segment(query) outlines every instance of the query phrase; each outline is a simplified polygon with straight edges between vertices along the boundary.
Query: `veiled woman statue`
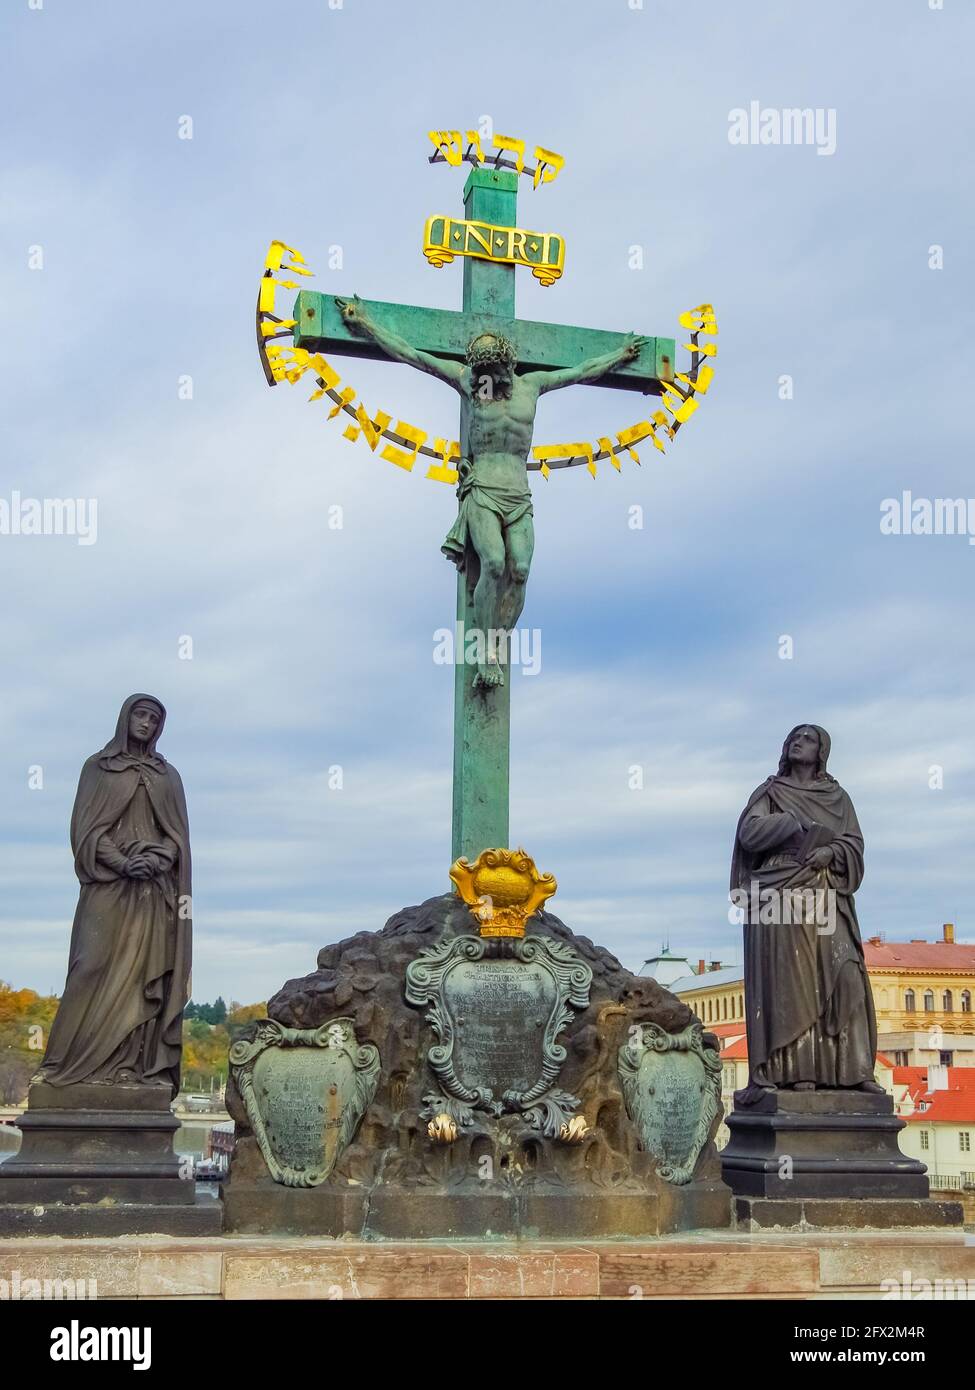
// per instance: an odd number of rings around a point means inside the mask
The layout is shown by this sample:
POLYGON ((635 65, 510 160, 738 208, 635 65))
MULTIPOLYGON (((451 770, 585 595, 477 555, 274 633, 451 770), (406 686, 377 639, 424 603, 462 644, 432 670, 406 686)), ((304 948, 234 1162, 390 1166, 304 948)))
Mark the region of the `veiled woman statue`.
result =
POLYGON ((155 749, 167 716, 161 701, 140 693, 124 701, 113 740, 84 763, 71 821, 71 842, 81 889, 73 926, 66 984, 37 1079, 59 1087, 79 1083, 136 1083, 168 1086, 174 1097, 179 1087, 182 1015, 188 996, 191 944, 190 851, 185 799, 179 774, 155 749))
POLYGON ((750 1085, 735 1096, 739 1104, 755 1103, 763 1091, 784 1087, 807 1090, 817 1087, 883 1090, 874 1080, 876 1022, 853 898, 863 876, 863 838, 850 797, 826 769, 830 748, 829 734, 818 726, 803 724, 793 729, 784 741, 778 771, 752 793, 737 825, 730 884, 736 901, 745 904, 744 973, 750 1085))

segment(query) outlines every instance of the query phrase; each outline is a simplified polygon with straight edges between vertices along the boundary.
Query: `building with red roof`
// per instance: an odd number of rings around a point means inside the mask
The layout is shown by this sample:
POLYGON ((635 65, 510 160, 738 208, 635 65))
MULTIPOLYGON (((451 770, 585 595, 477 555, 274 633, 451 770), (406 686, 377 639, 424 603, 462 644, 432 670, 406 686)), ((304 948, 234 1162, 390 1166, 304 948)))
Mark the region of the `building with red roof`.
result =
POLYGON ((881 934, 864 939, 864 955, 873 993, 879 1031, 884 1034, 926 1032, 939 1028, 954 1035, 975 1038, 975 946, 956 942, 953 923, 945 923, 939 940, 916 939, 906 942, 887 942, 881 934))

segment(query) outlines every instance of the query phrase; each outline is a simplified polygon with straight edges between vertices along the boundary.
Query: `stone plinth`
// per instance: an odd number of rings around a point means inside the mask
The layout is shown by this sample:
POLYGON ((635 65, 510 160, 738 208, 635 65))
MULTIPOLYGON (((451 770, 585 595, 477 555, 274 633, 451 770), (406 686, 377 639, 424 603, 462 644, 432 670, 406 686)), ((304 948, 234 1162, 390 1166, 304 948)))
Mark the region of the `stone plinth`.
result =
POLYGON ((663 1237, 653 1241, 437 1242, 370 1242, 207 1235, 188 1240, 149 1236, 121 1241, 0 1239, 0 1280, 32 1279, 60 1288, 57 1297, 221 1299, 236 1300, 382 1300, 681 1299, 875 1298, 895 1296, 959 1297, 959 1281, 975 1281, 975 1250, 960 1231, 899 1232, 711 1232, 663 1237))
POLYGON ((812 1091, 783 1090, 766 1093, 756 1104, 744 1107, 737 1102, 727 1121, 731 1138, 721 1154, 722 1177, 736 1196, 736 1220, 747 1228, 774 1226, 926 1226, 961 1224, 962 1214, 958 1202, 930 1202, 926 1165, 901 1153, 896 1139, 905 1122, 894 1115, 892 1098, 886 1094, 820 1089, 812 1091))
POLYGON ((192 1175, 184 1177, 171 1141, 180 1124, 171 1111, 169 1086, 79 1084, 62 1088, 36 1081, 30 1088, 28 1107, 19 1122, 23 1140, 19 1152, 0 1166, 0 1234, 103 1235, 153 1232, 179 1234, 212 1233, 221 1229, 220 1206, 213 1198, 198 1200, 192 1175))

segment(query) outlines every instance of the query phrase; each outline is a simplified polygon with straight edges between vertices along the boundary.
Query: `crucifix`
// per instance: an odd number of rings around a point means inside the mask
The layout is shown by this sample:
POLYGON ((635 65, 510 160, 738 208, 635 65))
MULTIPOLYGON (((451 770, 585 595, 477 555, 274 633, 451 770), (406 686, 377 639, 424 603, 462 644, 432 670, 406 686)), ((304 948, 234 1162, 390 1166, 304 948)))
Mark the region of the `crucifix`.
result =
POLYGON ((532 502, 527 475, 536 404, 541 393, 573 384, 595 384, 656 395, 674 378, 674 340, 521 320, 515 317, 515 277, 518 266, 528 267, 546 285, 560 277, 565 250, 560 238, 521 231, 516 226, 518 173, 498 162, 474 166, 463 189, 465 221, 436 216, 427 222, 424 253, 436 267, 463 256, 463 298, 461 312, 338 297, 309 291, 299 293, 293 310, 295 347, 315 352, 401 362, 432 374, 458 392, 460 400, 459 514, 442 547, 458 567, 457 632, 476 635, 477 668, 458 661, 455 667, 452 857, 473 860, 485 849, 508 847, 510 708, 511 679, 505 679, 506 636, 521 614, 533 548, 532 502))

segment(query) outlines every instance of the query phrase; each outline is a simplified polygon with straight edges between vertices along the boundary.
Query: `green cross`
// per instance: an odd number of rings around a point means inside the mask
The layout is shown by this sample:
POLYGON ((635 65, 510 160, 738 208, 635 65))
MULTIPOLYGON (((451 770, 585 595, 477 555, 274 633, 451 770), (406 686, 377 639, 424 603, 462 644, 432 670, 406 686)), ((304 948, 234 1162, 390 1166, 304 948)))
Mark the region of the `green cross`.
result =
MULTIPOLYGON (((517 344, 519 371, 570 368, 586 359, 614 351, 623 345, 626 334, 516 319, 515 314, 515 265, 467 257, 463 261, 463 306, 460 312, 368 301, 363 304, 373 318, 424 352, 463 363, 469 342, 480 332, 500 332, 517 344)), ((471 668, 459 662, 455 666, 452 857, 466 856, 471 862, 486 848, 508 848, 510 713, 511 678, 502 686, 477 691, 472 688, 471 668)), ((293 309, 295 346, 317 353, 392 360, 377 343, 354 332, 344 320, 334 296, 302 290, 293 309)), ((464 188, 465 219, 506 227, 516 227, 517 173, 482 166, 471 171, 464 188)), ((611 369, 594 384, 660 395, 661 380, 672 381, 675 346, 673 338, 648 338, 637 359, 611 369)), ((472 626, 466 576, 458 574, 457 618, 463 632, 472 626)), ((459 436, 462 456, 467 454, 470 406, 462 402, 459 436)))

